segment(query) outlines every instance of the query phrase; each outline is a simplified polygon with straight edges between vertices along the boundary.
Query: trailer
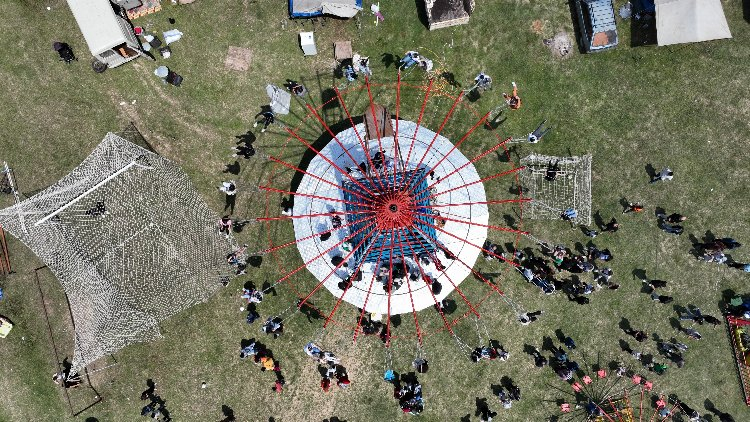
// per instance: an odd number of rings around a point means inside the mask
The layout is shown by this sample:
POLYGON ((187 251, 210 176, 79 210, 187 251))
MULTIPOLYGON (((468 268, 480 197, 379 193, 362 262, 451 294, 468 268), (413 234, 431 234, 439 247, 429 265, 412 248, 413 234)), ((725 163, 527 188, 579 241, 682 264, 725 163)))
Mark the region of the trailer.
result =
POLYGON ((68 5, 93 56, 92 67, 95 72, 99 73, 103 72, 108 68, 114 68, 130 61, 144 54, 142 47, 126 14, 125 9, 106 0, 67 0, 68 5))

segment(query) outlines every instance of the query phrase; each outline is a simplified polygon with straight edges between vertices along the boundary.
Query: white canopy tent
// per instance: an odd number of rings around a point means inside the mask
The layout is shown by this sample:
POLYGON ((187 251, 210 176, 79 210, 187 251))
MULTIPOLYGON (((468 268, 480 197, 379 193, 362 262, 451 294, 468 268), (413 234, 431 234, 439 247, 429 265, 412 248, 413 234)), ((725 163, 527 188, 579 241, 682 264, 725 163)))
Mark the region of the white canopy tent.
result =
POLYGON ((655 0, 656 12, 657 40, 659 46, 697 42, 719 39, 732 38, 723 10, 720 0, 655 0))

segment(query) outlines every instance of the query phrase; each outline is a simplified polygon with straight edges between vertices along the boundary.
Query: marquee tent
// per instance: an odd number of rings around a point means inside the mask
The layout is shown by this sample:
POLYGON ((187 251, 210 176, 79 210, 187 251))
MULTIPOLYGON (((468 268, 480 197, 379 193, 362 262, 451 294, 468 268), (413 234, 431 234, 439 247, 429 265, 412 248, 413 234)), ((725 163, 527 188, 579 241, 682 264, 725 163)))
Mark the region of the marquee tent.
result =
POLYGON ((724 14, 720 0, 655 0, 656 10, 657 41, 659 46, 731 38, 731 34, 724 14))
POLYGON ((307 17, 313 17, 326 14, 344 18, 350 18, 356 15, 358 11, 362 10, 362 0, 289 0, 290 17, 294 18, 307 17))

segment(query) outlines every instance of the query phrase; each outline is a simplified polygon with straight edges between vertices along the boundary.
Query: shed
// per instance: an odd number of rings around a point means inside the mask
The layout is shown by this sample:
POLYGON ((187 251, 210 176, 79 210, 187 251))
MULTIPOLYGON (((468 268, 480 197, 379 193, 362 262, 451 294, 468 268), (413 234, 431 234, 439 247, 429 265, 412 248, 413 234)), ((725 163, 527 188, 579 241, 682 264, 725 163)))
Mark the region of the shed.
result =
POLYGON ((475 0, 425 0, 425 9, 427 17, 429 29, 431 30, 469 23, 469 18, 475 7, 475 0))
POLYGON ((140 43, 133 32, 133 28, 129 21, 117 14, 109 0, 68 0, 68 5, 93 56, 108 67, 116 67, 139 56, 141 49, 140 43))

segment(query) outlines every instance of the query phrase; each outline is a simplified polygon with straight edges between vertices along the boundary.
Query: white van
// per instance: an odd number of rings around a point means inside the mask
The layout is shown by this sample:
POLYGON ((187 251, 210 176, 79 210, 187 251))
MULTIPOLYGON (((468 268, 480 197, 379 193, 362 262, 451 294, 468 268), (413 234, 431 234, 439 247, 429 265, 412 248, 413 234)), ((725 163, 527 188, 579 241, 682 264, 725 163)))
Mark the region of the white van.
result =
POLYGON ((118 6, 114 5, 108 0, 66 0, 69 6, 94 58, 91 66, 95 72, 100 73, 111 67, 115 67, 132 60, 144 54, 140 43, 135 34, 131 23, 126 19, 125 10, 118 6))

